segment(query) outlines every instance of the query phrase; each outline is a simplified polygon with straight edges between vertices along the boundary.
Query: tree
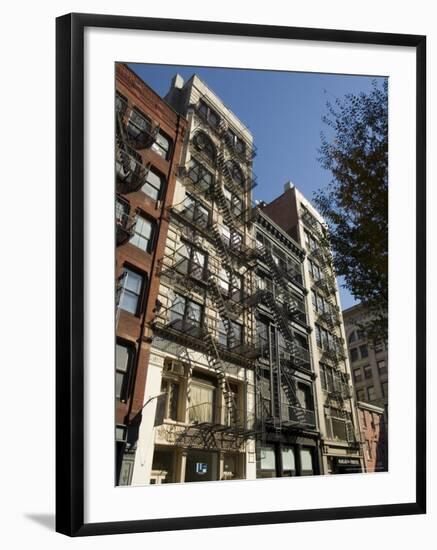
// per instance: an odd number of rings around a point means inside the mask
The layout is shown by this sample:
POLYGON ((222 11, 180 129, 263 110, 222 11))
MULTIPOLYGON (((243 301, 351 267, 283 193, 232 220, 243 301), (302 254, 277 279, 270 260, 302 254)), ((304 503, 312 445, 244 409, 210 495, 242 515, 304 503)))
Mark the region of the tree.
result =
POLYGON ((388 282, 388 82, 386 78, 380 87, 375 80, 369 93, 348 94, 332 103, 327 103, 328 114, 322 120, 328 127, 328 135, 322 132, 319 162, 324 168, 332 173, 332 178, 327 187, 316 192, 315 202, 327 222, 336 273, 344 277, 345 286, 357 300, 364 304, 374 320, 364 328, 372 339, 387 338, 388 282))

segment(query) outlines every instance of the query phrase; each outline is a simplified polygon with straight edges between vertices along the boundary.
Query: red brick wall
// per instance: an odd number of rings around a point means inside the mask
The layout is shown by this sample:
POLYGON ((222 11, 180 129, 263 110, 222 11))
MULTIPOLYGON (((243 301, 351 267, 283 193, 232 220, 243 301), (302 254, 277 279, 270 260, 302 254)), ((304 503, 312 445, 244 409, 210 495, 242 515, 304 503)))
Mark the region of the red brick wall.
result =
POLYGON ((137 353, 131 376, 131 391, 126 402, 117 401, 116 410, 116 423, 129 424, 142 410, 150 349, 150 334, 149 323, 153 318, 153 312, 159 289, 159 277, 157 277, 157 265, 164 253, 168 227, 167 207, 172 204, 179 161, 187 122, 169 106, 150 88, 144 83, 124 64, 116 64, 116 88, 128 101, 128 107, 135 106, 161 128, 166 135, 171 138, 173 145, 169 159, 165 160, 150 148, 138 151, 144 164, 151 163, 154 169, 161 173, 167 181, 165 193, 160 201, 156 202, 141 191, 126 194, 122 197, 129 202, 131 212, 139 209, 149 218, 155 222, 156 231, 155 244, 151 253, 144 252, 130 243, 117 247, 115 277, 122 273, 124 265, 129 265, 145 273, 148 279, 148 283, 143 302, 144 306, 140 315, 136 316, 120 309, 116 335, 135 346, 137 353))
POLYGON ((364 445, 364 457, 367 472, 383 471, 387 471, 387 448, 386 429, 383 414, 372 412, 359 406, 358 407, 359 420, 362 438, 364 445))
POLYGON ((263 211, 278 225, 293 238, 299 243, 297 228, 298 218, 296 197, 294 188, 291 189, 287 189, 284 193, 262 208, 263 211))

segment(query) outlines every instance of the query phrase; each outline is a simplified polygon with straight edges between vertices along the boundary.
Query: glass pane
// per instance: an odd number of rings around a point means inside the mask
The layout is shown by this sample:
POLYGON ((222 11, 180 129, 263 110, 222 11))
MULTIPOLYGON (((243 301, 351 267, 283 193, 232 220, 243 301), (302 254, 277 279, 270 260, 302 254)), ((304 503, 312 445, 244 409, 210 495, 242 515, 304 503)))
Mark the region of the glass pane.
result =
POLYGON ((125 374, 120 372, 116 372, 115 381, 115 394, 117 399, 121 399, 120 398, 122 394, 123 383, 125 374))
POLYGON ((313 472, 313 463, 312 454, 310 450, 308 449, 301 449, 301 461, 302 473, 303 475, 308 474, 313 472))
POLYGON ((173 320, 182 318, 184 313, 185 307, 185 298, 179 295, 176 295, 171 308, 171 316, 170 320, 173 321, 173 320))
POLYGON ((276 466, 275 465, 275 455, 274 448, 270 446, 265 446, 261 447, 261 469, 270 470, 275 470, 276 466))
POLYGON ((139 295, 141 291, 142 283, 143 279, 141 275, 128 269, 124 269, 127 274, 125 278, 125 288, 131 292, 139 295))
POLYGON ((129 351, 127 347, 119 344, 116 344, 116 369, 122 371, 126 372, 127 370, 129 358, 129 351))
POLYGON ((295 457, 293 448, 289 447, 283 447, 282 450, 282 456, 283 470, 290 470, 294 471, 295 469, 295 457))
POLYGON ((130 291, 125 289, 121 297, 120 304, 120 308, 133 314, 137 314, 138 302, 138 297, 136 294, 132 294, 130 291))

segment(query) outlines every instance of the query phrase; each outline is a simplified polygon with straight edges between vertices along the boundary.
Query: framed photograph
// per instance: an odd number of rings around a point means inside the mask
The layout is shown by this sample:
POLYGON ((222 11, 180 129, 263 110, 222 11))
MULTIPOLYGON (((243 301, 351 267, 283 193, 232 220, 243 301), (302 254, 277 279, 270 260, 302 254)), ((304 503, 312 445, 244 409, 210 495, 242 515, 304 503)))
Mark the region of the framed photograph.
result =
POLYGON ((70 13, 57 19, 57 509, 56 530, 70 536, 78 536, 418 514, 426 511, 425 382, 425 94, 426 40, 424 36, 70 13))

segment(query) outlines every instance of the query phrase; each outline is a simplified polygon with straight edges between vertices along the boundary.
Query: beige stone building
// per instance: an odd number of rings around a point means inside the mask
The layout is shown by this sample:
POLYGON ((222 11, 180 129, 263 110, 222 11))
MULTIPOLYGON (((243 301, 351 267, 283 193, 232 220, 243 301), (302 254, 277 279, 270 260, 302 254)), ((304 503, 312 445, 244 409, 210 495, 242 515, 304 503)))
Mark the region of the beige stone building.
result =
POLYGON ((375 342, 369 341, 364 331, 360 329, 369 321, 369 316, 364 307, 360 304, 343 311, 349 355, 351 366, 353 383, 357 400, 365 402, 384 409, 384 420, 388 421, 388 343, 383 341, 375 342))
POLYGON ((189 119, 172 208, 168 211, 169 225, 165 255, 159 267, 160 284, 145 394, 145 405, 139 437, 132 485, 236 479, 256 479, 256 457, 253 425, 255 412, 254 374, 257 349, 253 309, 244 306, 244 296, 252 290, 251 252, 253 246, 248 214, 251 204, 253 144, 252 136, 241 122, 196 75, 185 83, 176 75, 166 99, 171 106, 189 119))

